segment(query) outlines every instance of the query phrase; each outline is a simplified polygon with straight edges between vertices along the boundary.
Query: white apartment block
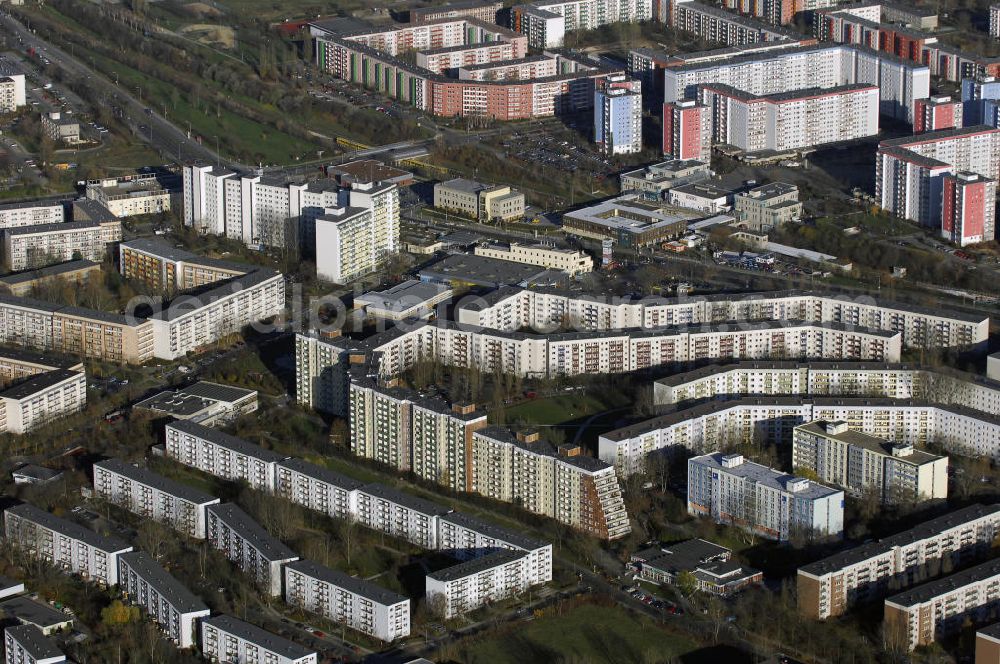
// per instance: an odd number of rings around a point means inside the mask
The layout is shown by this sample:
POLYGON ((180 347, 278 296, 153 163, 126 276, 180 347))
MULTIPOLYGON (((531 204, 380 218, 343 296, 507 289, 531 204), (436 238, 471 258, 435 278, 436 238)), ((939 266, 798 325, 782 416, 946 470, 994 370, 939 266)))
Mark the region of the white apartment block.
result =
POLYGON ((768 150, 784 152, 833 143, 852 141, 876 135, 878 131, 879 90, 876 85, 854 84, 823 89, 813 88, 761 96, 746 93, 731 86, 719 84, 699 86, 698 97, 700 103, 710 108, 713 118, 712 129, 714 142, 732 145, 750 153, 768 150))
POLYGON ((846 422, 817 421, 797 426, 793 433, 793 466, 796 470, 805 469, 815 473, 820 481, 842 487, 853 496, 862 496, 872 491, 883 503, 914 502, 937 499, 946 499, 948 495, 948 457, 936 455, 915 448, 912 444, 891 442, 860 432, 850 430, 846 422))
POLYGON ((353 183, 346 206, 329 209, 315 218, 316 255, 317 275, 320 279, 337 283, 346 283, 376 271, 384 262, 399 251, 399 193, 397 184, 353 183))
POLYGON ((990 36, 996 39, 1000 39, 1000 4, 995 4, 989 6, 989 28, 990 36))
POLYGON ((619 22, 632 23, 653 20, 653 0, 540 0, 530 4, 535 9, 564 17, 564 31, 592 30, 602 26, 619 22))
POLYGON ((438 550, 444 551, 460 560, 469 560, 493 553, 499 550, 522 551, 528 554, 527 571, 529 585, 552 581, 552 545, 519 534, 458 512, 451 512, 438 518, 438 550))
POLYGON ((761 397, 709 403, 678 411, 601 435, 598 442, 599 458, 614 465, 622 477, 644 471, 646 455, 678 445, 697 452, 706 452, 725 444, 743 444, 751 442, 756 434, 775 440, 791 441, 794 426, 816 420, 847 421, 850 429, 888 440, 923 447, 930 443, 940 444, 954 454, 1000 458, 1000 418, 957 406, 932 405, 925 402, 909 400, 812 397, 761 397))
POLYGON ((434 550, 438 548, 437 543, 438 521, 441 516, 450 512, 450 508, 400 492, 388 486, 376 484, 370 484, 359 489, 357 499, 358 503, 357 520, 361 525, 405 540, 423 548, 434 550))
POLYGON ((428 606, 439 607, 445 619, 465 614, 489 603, 503 600, 525 591, 531 586, 527 572, 527 553, 505 550, 458 564, 427 575, 425 585, 425 595, 428 606))
POLYGON ((169 639, 182 649, 196 647, 198 637, 198 621, 211 615, 208 606, 166 571, 145 552, 134 551, 122 554, 118 558, 118 588, 128 602, 140 606, 145 612, 146 616, 160 627, 169 639))
POLYGON ((87 379, 85 372, 81 370, 59 368, 44 372, 22 380, 0 391, 0 432, 19 434, 27 433, 60 418, 83 410, 86 405, 86 395, 87 379))
POLYGON ((868 297, 854 299, 813 291, 779 291, 732 295, 674 298, 653 297, 640 299, 591 296, 571 296, 559 291, 505 287, 488 294, 474 303, 457 307, 458 323, 511 332, 524 329, 553 333, 568 319, 573 329, 593 331, 701 325, 731 321, 808 321, 820 323, 841 323, 853 326, 901 333, 903 345, 910 348, 960 346, 983 346, 988 337, 989 318, 943 309, 934 309, 868 297))
POLYGON ((519 504, 525 510, 552 518, 601 539, 611 540, 626 536, 631 530, 614 467, 595 458, 581 455, 579 447, 565 444, 558 449, 542 439, 536 431, 513 433, 498 427, 490 427, 473 433, 472 459, 473 491, 498 500, 519 504))
POLYGON ((684 64, 667 66, 664 72, 664 101, 671 102, 696 98, 698 86, 722 84, 730 86, 748 95, 763 97, 818 88, 825 89, 860 84, 878 86, 877 102, 880 113, 901 120, 913 122, 913 100, 930 97, 930 73, 928 67, 864 47, 823 43, 809 46, 794 45, 766 52, 744 53, 740 51, 719 50, 717 57, 695 59, 689 58, 684 64))
POLYGON ((893 583, 898 587, 909 587, 923 577, 922 570, 931 562, 947 559, 956 566, 987 555, 1000 529, 1000 505, 986 506, 975 504, 926 521, 911 529, 877 541, 862 544, 799 568, 796 576, 799 612, 806 617, 820 620, 842 615, 857 604, 885 596, 893 583))
POLYGON ((797 477, 745 460, 742 455, 716 453, 690 458, 688 462, 687 507, 689 514, 711 518, 717 522, 737 526, 773 540, 786 541, 797 533, 809 536, 838 537, 843 533, 844 515, 844 493, 801 477, 797 477))
POLYGON ((26 80, 24 74, 8 74, 0 77, 0 113, 12 113, 26 105, 26 80))
POLYGON ((245 327, 280 315, 285 310, 285 284, 283 275, 266 268, 258 268, 246 274, 222 283, 213 289, 196 295, 186 294, 171 300, 165 308, 156 312, 149 318, 153 333, 153 351, 156 358, 171 360, 180 358, 191 352, 197 352, 212 343, 228 335, 238 333, 245 327))
POLYGON ((566 26, 566 17, 561 14, 534 5, 525 5, 512 9, 512 27, 527 36, 529 46, 537 49, 560 48, 564 45, 566 26))
POLYGON ((695 34, 707 41, 720 43, 729 46, 740 46, 764 42, 771 43, 795 43, 801 40, 801 34, 778 26, 772 25, 728 11, 717 5, 711 5, 691 0, 674 0, 660 3, 660 19, 678 29, 695 34))
POLYGON ((310 561, 296 561, 285 566, 285 603, 351 628, 388 643, 410 635, 410 600, 375 584, 323 566, 310 561))
POLYGON ((994 606, 1000 601, 1000 561, 994 560, 930 582, 891 596, 885 600, 884 614, 886 638, 891 639, 910 651, 920 646, 932 645, 938 638, 958 633, 967 619, 975 620, 981 616, 991 614, 994 606))
POLYGON ((994 180, 1000 175, 1000 130, 982 125, 962 128, 940 130, 881 142, 876 155, 876 199, 881 208, 898 217, 936 228, 941 228, 945 177, 964 170, 994 180))
POLYGON ((107 256, 107 244, 122 240, 121 221, 116 220, 97 222, 85 221, 56 223, 3 229, 3 260, 9 270, 18 271, 42 267, 79 258, 100 262, 107 256))
POLYGON ((71 574, 79 574, 82 578, 107 586, 117 585, 118 581, 118 556, 134 548, 115 538, 102 536, 73 522, 55 516, 30 504, 25 503, 6 509, 4 513, 5 536, 7 540, 27 555, 43 561, 71 574))
POLYGON ((334 518, 344 519, 351 518, 357 513, 357 493, 364 484, 323 467, 295 458, 288 458, 277 463, 274 492, 294 503, 334 518))
POLYGON ((200 647, 202 656, 212 661, 245 664, 318 664, 317 653, 251 624, 228 615, 224 614, 202 620, 200 647))
POLYGON ((209 543, 215 548, 223 552, 229 560, 245 573, 265 592, 273 597, 281 596, 283 577, 282 569, 285 564, 300 559, 292 550, 272 536, 236 505, 229 503, 210 505, 207 509, 207 522, 206 533, 209 543))
POLYGON ((35 201, 23 203, 9 203, 0 205, 0 228, 5 229, 62 223, 66 221, 65 208, 64 204, 60 202, 51 202, 35 201))
POLYGON ((380 381, 364 376, 353 376, 350 382, 348 415, 351 437, 351 450, 357 456, 376 460, 397 470, 412 471, 422 478, 442 484, 458 491, 471 491, 471 471, 469 462, 473 431, 486 426, 486 414, 471 404, 449 404, 439 397, 426 397, 396 386, 394 381, 380 381))
POLYGON ((474 255, 481 256, 564 271, 573 277, 593 270, 594 259, 581 250, 562 249, 542 244, 535 245, 516 243, 503 244, 499 243, 490 243, 475 246, 474 255))
POLYGON ((29 624, 8 626, 4 630, 5 664, 60 664, 67 661, 66 657, 50 639, 44 635, 37 626, 29 624))
POLYGON ((851 362, 846 363, 828 362, 740 362, 727 365, 704 367, 654 381, 654 405, 670 405, 697 400, 723 400, 757 396, 872 397, 898 399, 917 399, 944 404, 951 404, 1000 416, 1000 383, 974 374, 920 367, 916 365, 851 362))
POLYGON ((229 481, 243 482, 254 489, 273 492, 276 486, 277 464, 286 457, 236 437, 189 421, 180 420, 168 423, 165 428, 165 446, 166 456, 183 464, 229 481))
POLYGON ((93 464, 93 484, 95 494, 144 518, 167 524, 189 537, 204 540, 206 536, 206 508, 210 505, 221 503, 220 499, 118 459, 110 459, 93 464))

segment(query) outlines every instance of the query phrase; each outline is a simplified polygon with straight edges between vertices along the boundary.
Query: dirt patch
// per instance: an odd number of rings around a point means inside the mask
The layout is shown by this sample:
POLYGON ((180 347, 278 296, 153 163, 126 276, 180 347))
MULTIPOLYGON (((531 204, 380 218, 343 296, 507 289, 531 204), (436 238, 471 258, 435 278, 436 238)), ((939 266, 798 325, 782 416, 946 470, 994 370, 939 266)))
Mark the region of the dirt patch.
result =
POLYGON ((233 29, 227 26, 223 26, 206 24, 193 24, 181 28, 179 32, 190 38, 207 45, 218 46, 229 49, 233 48, 235 44, 235 33, 233 29))
POLYGON ((201 17, 217 17, 222 15, 222 12, 218 9, 207 4, 199 2, 185 4, 184 9, 190 14, 201 17))

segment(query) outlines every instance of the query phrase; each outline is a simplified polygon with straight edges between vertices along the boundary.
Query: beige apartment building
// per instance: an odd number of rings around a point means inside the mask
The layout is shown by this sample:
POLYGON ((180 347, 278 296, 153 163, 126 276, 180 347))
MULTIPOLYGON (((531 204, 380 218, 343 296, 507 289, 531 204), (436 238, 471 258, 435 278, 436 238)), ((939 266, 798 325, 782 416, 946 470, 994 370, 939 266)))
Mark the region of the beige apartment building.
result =
POLYGON ((434 207, 441 210, 450 211, 475 220, 490 221, 497 219, 509 221, 524 217, 525 199, 523 194, 505 185, 488 185, 461 177, 436 184, 434 188, 434 207))
POLYGON ((209 258, 176 248, 159 239, 140 238, 121 243, 118 248, 118 258, 119 270, 124 277, 144 282, 156 290, 167 291, 192 289, 244 275, 255 269, 251 265, 209 258))
POLYGON ((565 271, 572 277, 588 272, 593 271, 594 262, 592 258, 583 251, 557 248, 553 246, 538 244, 532 245, 516 243, 491 243, 483 245, 475 246, 474 255, 565 271))
POLYGON ((755 232, 767 232, 774 228, 790 222, 798 221, 802 214, 802 204, 799 200, 799 192, 797 186, 779 182, 773 182, 736 195, 734 201, 734 212, 739 224, 755 232))
POLYGON ((883 503, 916 502, 937 499, 946 499, 948 495, 948 458, 915 449, 912 443, 891 442, 862 432, 851 431, 845 421, 815 421, 795 427, 793 434, 793 466, 798 470, 808 470, 817 475, 819 480, 840 486, 855 496, 861 496, 870 491, 875 493, 883 503))

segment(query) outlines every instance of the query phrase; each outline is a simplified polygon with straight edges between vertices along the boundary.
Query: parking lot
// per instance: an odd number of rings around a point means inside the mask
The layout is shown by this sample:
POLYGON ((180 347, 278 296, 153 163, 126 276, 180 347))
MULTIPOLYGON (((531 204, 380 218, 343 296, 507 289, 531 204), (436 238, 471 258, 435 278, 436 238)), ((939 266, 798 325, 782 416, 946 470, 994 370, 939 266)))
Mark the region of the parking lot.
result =
POLYGON ((577 128, 583 126, 584 119, 571 120, 565 125, 559 120, 553 119, 533 124, 530 128, 513 128, 494 139, 497 147, 502 148, 508 157, 522 161, 537 164, 544 164, 570 173, 583 172, 597 179, 608 177, 618 172, 618 167, 609 159, 600 154, 577 132, 577 128))

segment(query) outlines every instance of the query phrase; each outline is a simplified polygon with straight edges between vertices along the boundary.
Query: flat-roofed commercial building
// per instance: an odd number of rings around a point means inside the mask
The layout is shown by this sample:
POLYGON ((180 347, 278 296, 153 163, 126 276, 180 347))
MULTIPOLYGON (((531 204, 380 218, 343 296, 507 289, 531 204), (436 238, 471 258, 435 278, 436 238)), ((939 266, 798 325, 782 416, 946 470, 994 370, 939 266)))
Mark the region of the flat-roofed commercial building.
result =
POLYGON ((228 423, 243 415, 256 412, 258 405, 258 395, 257 391, 206 381, 200 381, 192 385, 173 391, 165 391, 137 403, 132 407, 166 415, 181 420, 188 420, 206 426, 215 426, 228 423))
POLYGON ((220 499, 118 459, 109 459, 93 464, 94 493, 142 517, 167 524, 189 537, 203 540, 206 536, 206 506, 221 503, 220 499))
POLYGON ((410 600, 375 584, 309 561, 296 561, 285 566, 285 602, 293 606, 356 630, 386 642, 410 636, 410 600))
POLYGON ((69 573, 78 574, 85 579, 109 586, 118 584, 118 568, 117 557, 122 553, 130 551, 134 548, 115 538, 102 536, 73 522, 55 516, 30 504, 25 503, 6 509, 4 513, 5 532, 7 540, 27 555, 51 564, 69 573))
POLYGON ((911 651, 920 646, 931 645, 940 638, 954 634, 961 630, 966 619, 977 619, 992 612, 990 608, 1000 602, 1000 561, 994 560, 927 583, 886 598, 884 608, 885 631, 887 640, 911 651))
POLYGON ((506 185, 489 185, 462 178, 458 178, 434 184, 434 208, 452 212, 476 220, 490 221, 496 219, 507 221, 518 219, 524 216, 524 195, 506 185))
POLYGON ((118 217, 165 213, 171 211, 180 199, 181 179, 178 175, 171 173, 142 173, 115 178, 110 178, 88 181, 85 192, 87 198, 100 202, 118 217))
POLYGON ((582 250, 563 249, 543 244, 534 245, 515 243, 504 244, 500 243, 490 243, 482 245, 477 245, 474 250, 475 255, 514 262, 540 266, 545 268, 561 270, 573 277, 593 270, 593 259, 582 250))
POLYGON ((913 502, 948 498, 948 457, 917 450, 909 443, 895 443, 860 432, 850 430, 846 421, 816 421, 797 426, 793 433, 793 466, 798 470, 807 470, 817 475, 818 479, 844 488, 854 496, 874 494, 884 503, 913 502))
POLYGON ((820 537, 838 537, 843 533, 844 513, 844 492, 746 460, 742 455, 716 453, 688 459, 688 488, 687 499, 688 513, 752 531, 770 539, 786 541, 796 533, 820 537))
POLYGON ((148 618, 155 622, 179 648, 191 648, 197 645, 198 621, 211 615, 208 606, 168 573, 145 552, 136 551, 122 554, 118 557, 119 570, 118 579, 119 590, 128 601, 143 608, 148 618))
POLYGON ((397 321, 412 318, 429 318, 436 314, 437 305, 450 301, 453 291, 445 285, 423 282, 411 279, 400 283, 384 291, 370 291, 354 298, 354 307, 364 312, 367 317, 397 321))
POLYGON ((283 576, 282 569, 287 563, 300 559, 293 551, 268 533, 242 510, 232 503, 208 505, 206 533, 209 543, 224 554, 268 595, 275 597, 282 595, 283 576))
POLYGON ((297 458, 290 458, 281 461, 276 465, 275 493, 294 503, 334 518, 351 519, 357 512, 357 494, 363 484, 339 473, 297 458))
POLYGON ((448 619, 474 610, 490 602, 500 601, 524 591, 531 586, 527 572, 527 553, 505 550, 464 562, 426 575, 425 594, 428 605, 440 611, 442 618, 448 619))
POLYGON ((317 653, 251 624, 224 614, 201 620, 201 630, 200 649, 204 657, 214 661, 277 664, 317 664, 318 658, 317 653))
POLYGON ((165 428, 165 450, 167 456, 183 464, 227 480, 246 482, 251 488, 272 492, 276 485, 276 464, 286 457, 231 435, 193 422, 178 420, 167 424, 165 428))
MULTIPOLYGON (((610 239, 623 248, 648 246, 679 237, 687 231, 687 223, 704 217, 695 211, 642 200, 640 196, 630 194, 607 200, 585 208, 566 213, 563 217, 563 226, 567 233, 587 238, 601 240, 610 239)), ((732 218, 722 216, 728 220, 732 218)))
POLYGON ((760 583, 763 579, 763 573, 759 570, 742 566, 731 559, 731 550, 702 539, 693 539, 666 545, 653 546, 631 554, 629 567, 637 570, 641 579, 654 584, 675 584, 679 576, 685 573, 693 575, 698 590, 725 597, 731 596, 749 585, 760 583))
POLYGON ((824 619, 841 615, 857 604, 882 598, 893 587, 908 587, 924 577, 924 569, 928 564, 942 562, 946 557, 951 565, 959 566, 987 556, 1000 529, 1000 505, 986 506, 975 504, 926 521, 913 528, 879 540, 859 545, 799 568, 797 575, 798 606, 801 614, 809 618, 824 619))
POLYGON ((121 221, 116 220, 98 222, 88 221, 78 221, 9 228, 2 230, 4 264, 9 270, 16 271, 36 268, 80 258, 100 262, 106 257, 108 244, 121 241, 122 237, 121 221))
POLYGON ((60 664, 67 661, 65 654, 47 637, 43 635, 39 629, 32 625, 17 625, 4 628, 5 658, 5 664, 60 664))

